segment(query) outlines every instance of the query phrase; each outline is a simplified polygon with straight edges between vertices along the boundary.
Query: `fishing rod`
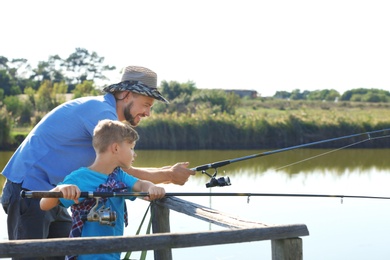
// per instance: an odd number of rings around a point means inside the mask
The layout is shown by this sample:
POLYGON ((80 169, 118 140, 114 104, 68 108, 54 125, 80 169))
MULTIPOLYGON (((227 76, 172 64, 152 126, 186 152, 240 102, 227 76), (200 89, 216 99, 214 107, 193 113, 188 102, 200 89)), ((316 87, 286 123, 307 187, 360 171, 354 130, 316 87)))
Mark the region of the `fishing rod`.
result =
MULTIPOLYGON (((245 193, 223 192, 214 193, 202 192, 167 192, 164 197, 181 196, 239 196, 250 197, 254 196, 263 197, 303 197, 342 198, 371 199, 390 199, 390 197, 382 196, 349 195, 331 194, 307 194, 285 193, 245 193)), ((80 198, 95 198, 118 197, 144 197, 149 196, 149 192, 95 192, 89 191, 87 192, 81 192, 80 198)), ((62 192, 42 191, 26 191, 22 190, 20 194, 21 198, 62 198, 63 196, 62 192)))
MULTIPOLYGON (((83 221, 99 222, 102 225, 114 226, 117 217, 116 212, 111 210, 110 207, 105 207, 103 204, 98 210, 99 198, 116 197, 144 197, 149 196, 149 192, 94 192, 91 191, 87 192, 81 192, 80 198, 91 198, 97 201, 88 214, 82 216, 83 221)), ((390 197, 377 196, 347 195, 310 194, 269 193, 221 193, 189 192, 167 192, 164 197, 181 196, 243 196, 247 197, 247 203, 249 203, 250 197, 254 196, 265 197, 313 197, 318 198, 318 197, 341 198, 341 204, 344 198, 365 199, 390 199, 390 197)), ((23 191, 19 194, 23 198, 63 198, 62 192, 40 191, 23 191)))
POLYGON ((206 164, 191 168, 191 170, 196 171, 200 171, 210 177, 210 182, 206 184, 206 188, 218 186, 219 187, 232 185, 229 177, 224 177, 216 178, 217 174, 218 168, 233 163, 250 159, 266 156, 278 153, 307 147, 316 145, 350 138, 363 136, 367 136, 367 138, 363 140, 347 146, 349 147, 366 141, 377 139, 380 138, 389 137, 390 135, 381 136, 373 137, 372 135, 385 132, 390 131, 390 128, 378 130, 361 133, 355 134, 334 138, 319 141, 298 145, 270 151, 250 155, 222 161, 206 164), (214 173, 212 175, 206 172, 209 169, 214 169, 214 173))

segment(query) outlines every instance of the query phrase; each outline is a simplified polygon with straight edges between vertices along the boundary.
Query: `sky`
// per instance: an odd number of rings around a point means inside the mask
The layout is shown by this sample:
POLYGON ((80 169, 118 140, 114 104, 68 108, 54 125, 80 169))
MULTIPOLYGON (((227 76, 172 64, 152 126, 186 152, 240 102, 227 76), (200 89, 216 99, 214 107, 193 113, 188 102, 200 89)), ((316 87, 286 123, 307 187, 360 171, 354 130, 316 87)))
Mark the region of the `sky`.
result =
POLYGON ((126 66, 133 65, 148 67, 158 74, 158 81, 195 82, 197 88, 246 89, 255 90, 262 96, 272 96, 278 91, 335 89, 341 93, 356 88, 376 88, 390 91, 390 2, 386 0, 328 0, 324 1, 310 0, 157 0, 114 0, 108 1, 92 0, 2 0, 0 22, 1 26, 0 55, 9 59, 25 58, 34 65, 38 61, 47 61, 51 54, 66 58, 78 48, 84 48, 103 57, 108 65, 116 66, 118 70, 110 78, 113 84, 120 80, 119 70, 126 66))

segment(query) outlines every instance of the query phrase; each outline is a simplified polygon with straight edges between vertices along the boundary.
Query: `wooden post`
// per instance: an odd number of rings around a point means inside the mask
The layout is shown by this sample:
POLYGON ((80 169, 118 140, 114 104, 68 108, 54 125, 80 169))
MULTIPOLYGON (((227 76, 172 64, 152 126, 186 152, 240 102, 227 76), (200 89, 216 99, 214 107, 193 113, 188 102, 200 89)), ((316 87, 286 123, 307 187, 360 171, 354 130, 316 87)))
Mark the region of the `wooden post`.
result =
POLYGON ((272 240, 272 260, 302 260, 303 258, 302 239, 300 238, 290 238, 286 239, 282 239, 272 240))
MULTIPOLYGON (((153 233, 170 233, 170 226, 169 215, 170 211, 167 207, 160 206, 156 203, 152 203, 151 207, 152 221, 152 227, 153 233)), ((154 259, 157 260, 172 260, 172 253, 171 248, 165 248, 167 249, 154 250, 154 259)))

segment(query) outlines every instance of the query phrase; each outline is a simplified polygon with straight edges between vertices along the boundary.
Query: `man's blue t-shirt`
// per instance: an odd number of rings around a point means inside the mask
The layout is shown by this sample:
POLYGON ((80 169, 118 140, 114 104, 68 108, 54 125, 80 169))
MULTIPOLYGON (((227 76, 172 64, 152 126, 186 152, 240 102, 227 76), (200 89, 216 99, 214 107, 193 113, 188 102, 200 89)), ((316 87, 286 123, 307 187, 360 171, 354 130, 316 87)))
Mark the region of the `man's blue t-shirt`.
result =
POLYGON ((22 183, 23 188, 31 190, 50 190, 67 175, 78 168, 91 165, 95 158, 95 152, 92 145, 92 138, 94 128, 100 120, 106 119, 117 120, 116 107, 116 102, 113 94, 107 94, 103 96, 87 97, 75 99, 67 102, 59 106, 46 115, 34 128, 15 152, 10 160, 5 167, 2 173, 8 180, 17 183, 22 183))
MULTIPOLYGON (((124 211, 125 199, 134 199, 134 197, 113 197, 106 200, 105 207, 110 207, 111 210, 116 212, 116 221, 114 226, 102 225, 98 222, 85 221, 83 227, 81 237, 108 236, 122 236, 124 232, 124 211)), ((100 184, 107 183, 108 175, 93 171, 86 167, 82 167, 65 177, 64 181, 58 184, 73 184, 78 186, 81 191, 96 191, 100 184)), ((123 170, 119 170, 117 177, 118 181, 125 183, 129 191, 131 191, 134 185, 138 180, 138 179, 126 173, 123 170)), ((79 255, 78 260, 90 259, 101 259, 103 255, 79 255)), ((104 255, 104 259, 120 259, 120 253, 113 253, 104 255)), ((61 198, 60 201, 64 207, 69 207, 74 204, 74 201, 61 198)), ((102 207, 99 203, 98 208, 102 207)), ((83 200, 81 197, 80 202, 83 200)))

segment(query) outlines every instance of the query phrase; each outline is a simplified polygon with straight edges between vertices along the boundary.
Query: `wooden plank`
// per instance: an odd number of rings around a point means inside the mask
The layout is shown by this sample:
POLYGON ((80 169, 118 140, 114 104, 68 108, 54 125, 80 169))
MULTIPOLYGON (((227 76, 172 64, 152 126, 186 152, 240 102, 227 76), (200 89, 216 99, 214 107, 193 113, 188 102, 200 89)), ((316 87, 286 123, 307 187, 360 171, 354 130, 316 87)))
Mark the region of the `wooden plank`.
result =
POLYGON ((199 219, 219 226, 228 228, 232 229, 239 228, 262 227, 270 226, 263 223, 255 222, 241 219, 237 216, 230 215, 226 213, 223 213, 217 210, 194 203, 175 197, 166 197, 166 198, 156 201, 157 204, 176 211, 199 219))
POLYGON ((308 235, 308 231, 306 225, 301 224, 299 225, 284 225, 269 227, 213 231, 209 231, 192 233, 167 233, 120 237, 100 237, 78 238, 68 238, 25 240, 4 241, 0 242, 0 258, 33 256, 36 257, 72 254, 82 254, 137 251, 162 249, 169 248, 180 248, 204 246, 223 244, 271 240, 281 239, 308 235))

